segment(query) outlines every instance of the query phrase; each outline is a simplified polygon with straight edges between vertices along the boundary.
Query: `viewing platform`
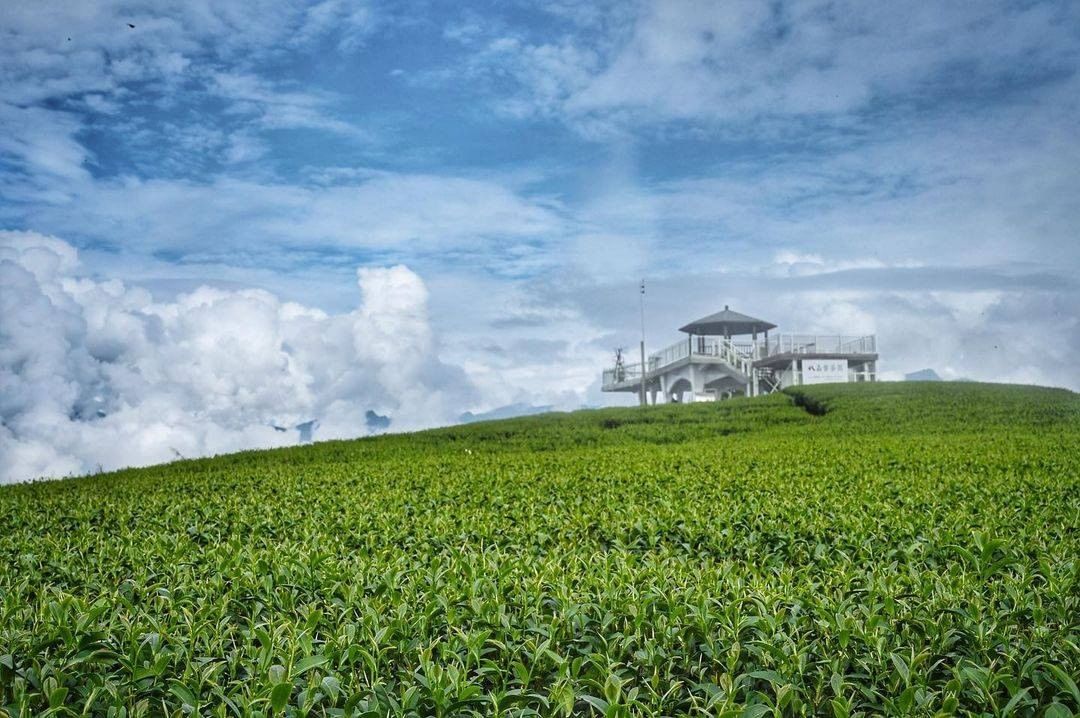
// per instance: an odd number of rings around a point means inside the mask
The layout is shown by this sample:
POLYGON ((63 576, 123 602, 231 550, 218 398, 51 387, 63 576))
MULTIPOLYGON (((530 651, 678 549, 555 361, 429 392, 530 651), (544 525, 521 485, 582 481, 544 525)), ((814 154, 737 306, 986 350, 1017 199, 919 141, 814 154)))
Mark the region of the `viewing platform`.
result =
POLYGON ((876 381, 877 344, 875 335, 855 336, 848 335, 768 334, 776 325, 727 309, 681 328, 689 337, 648 356, 643 374, 641 363, 624 364, 619 353, 615 365, 602 372, 602 390, 610 392, 640 392, 644 379, 645 391, 656 404, 658 394, 666 401, 692 400, 713 400, 738 395, 758 395, 794 385, 817 383, 876 381), (731 338, 748 335, 749 339, 731 338))

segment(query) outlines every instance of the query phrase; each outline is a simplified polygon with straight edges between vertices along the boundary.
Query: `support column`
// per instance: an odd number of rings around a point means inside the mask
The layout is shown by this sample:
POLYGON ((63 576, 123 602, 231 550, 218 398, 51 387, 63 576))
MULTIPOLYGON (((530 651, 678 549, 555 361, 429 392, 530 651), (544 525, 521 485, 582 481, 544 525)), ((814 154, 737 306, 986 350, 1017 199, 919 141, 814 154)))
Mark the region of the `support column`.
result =
POLYGON ((705 393, 705 384, 702 365, 688 364, 689 374, 689 378, 691 386, 691 391, 694 396, 705 393))

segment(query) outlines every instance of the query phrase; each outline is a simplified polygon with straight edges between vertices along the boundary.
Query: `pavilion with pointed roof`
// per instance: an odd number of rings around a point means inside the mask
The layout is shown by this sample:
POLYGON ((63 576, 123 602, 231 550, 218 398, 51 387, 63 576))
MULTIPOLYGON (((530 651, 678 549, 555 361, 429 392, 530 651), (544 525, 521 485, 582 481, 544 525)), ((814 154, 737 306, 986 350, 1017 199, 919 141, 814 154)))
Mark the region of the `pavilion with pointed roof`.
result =
POLYGON ((770 342, 769 331, 777 328, 776 324, 732 310, 726 304, 724 309, 689 323, 679 328, 688 338, 649 355, 644 364, 624 364, 621 351, 617 353, 615 366, 603 372, 602 390, 616 392, 637 392, 653 403, 726 399, 737 395, 754 396, 778 390, 790 385, 876 380, 876 336, 778 334, 770 342))
POLYGON ((692 335, 703 336, 723 336, 728 338, 735 336, 752 335, 755 341, 759 332, 766 334, 771 329, 775 329, 777 325, 731 310, 726 304, 723 310, 699 319, 681 327, 679 331, 692 335))

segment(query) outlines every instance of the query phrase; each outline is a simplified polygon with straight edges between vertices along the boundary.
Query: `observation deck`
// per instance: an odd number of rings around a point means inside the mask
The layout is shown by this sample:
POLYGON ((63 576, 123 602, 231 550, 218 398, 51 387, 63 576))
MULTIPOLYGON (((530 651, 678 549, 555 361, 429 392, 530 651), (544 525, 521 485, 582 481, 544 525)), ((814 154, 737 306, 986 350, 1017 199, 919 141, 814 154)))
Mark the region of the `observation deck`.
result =
POLYGON ((786 386, 810 383, 876 381, 877 342, 875 335, 768 334, 773 324, 731 311, 725 307, 723 311, 683 327, 688 337, 648 356, 644 368, 638 363, 625 364, 619 359, 615 365, 602 371, 602 390, 609 392, 641 392, 643 381, 655 404, 657 391, 662 393, 666 401, 681 401, 683 393, 690 392, 691 400, 717 399, 738 394, 754 395, 771 392, 786 386), (723 333, 714 336, 697 334, 705 331, 723 333), (738 334, 751 334, 749 338, 738 338, 738 334))

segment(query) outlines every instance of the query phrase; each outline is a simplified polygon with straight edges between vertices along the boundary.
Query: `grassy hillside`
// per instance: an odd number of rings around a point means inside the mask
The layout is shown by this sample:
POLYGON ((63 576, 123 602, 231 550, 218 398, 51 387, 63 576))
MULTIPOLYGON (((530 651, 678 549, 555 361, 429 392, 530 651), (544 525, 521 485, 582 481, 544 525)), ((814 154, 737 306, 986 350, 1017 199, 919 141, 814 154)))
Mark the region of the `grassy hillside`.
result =
POLYGON ((243 454, 0 490, 0 704, 11 714, 193 715, 607 715, 845 715, 966 713, 1067 716, 1080 707, 1080 396, 1065 391, 1007 386, 937 383, 824 386, 750 401, 555 414, 364 440, 243 454))

